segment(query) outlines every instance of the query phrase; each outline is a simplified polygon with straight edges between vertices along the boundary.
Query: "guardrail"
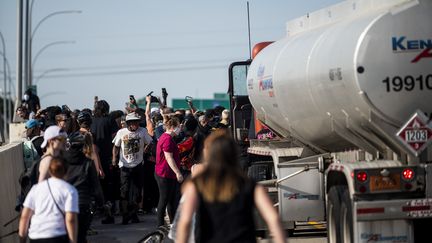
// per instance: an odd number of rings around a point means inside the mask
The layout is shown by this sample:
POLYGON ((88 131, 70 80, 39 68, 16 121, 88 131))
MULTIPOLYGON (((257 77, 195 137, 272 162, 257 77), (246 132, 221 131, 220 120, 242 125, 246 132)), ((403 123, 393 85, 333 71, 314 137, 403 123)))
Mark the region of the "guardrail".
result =
MULTIPOLYGON (((17 217, 20 214, 14 210, 16 202, 16 198, 20 190, 18 179, 23 170, 24 170, 23 159, 22 143, 16 142, 0 147, 0 199, 1 203, 0 212, 0 237, 12 232, 18 229, 18 218, 4 228, 4 224, 17 217)), ((19 242, 17 234, 13 234, 4 238, 0 239, 0 242, 19 242)))

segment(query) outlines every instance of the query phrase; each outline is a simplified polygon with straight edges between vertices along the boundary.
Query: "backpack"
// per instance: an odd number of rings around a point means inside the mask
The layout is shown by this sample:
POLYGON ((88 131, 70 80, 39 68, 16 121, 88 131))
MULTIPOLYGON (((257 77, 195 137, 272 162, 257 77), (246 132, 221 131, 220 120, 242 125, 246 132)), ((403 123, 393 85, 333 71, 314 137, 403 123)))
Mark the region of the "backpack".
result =
POLYGON ((21 209, 23 204, 26 197, 33 185, 37 184, 38 183, 39 175, 39 168, 41 160, 46 156, 42 156, 44 157, 38 159, 32 164, 30 168, 27 169, 22 172, 19 178, 19 182, 21 190, 20 194, 17 196, 16 207, 15 205, 15 210, 19 212, 21 209))
POLYGON ((40 159, 40 157, 33 143, 34 140, 42 136, 36 136, 29 140, 24 141, 23 146, 23 155, 25 171, 32 167, 33 163, 38 160, 40 159))

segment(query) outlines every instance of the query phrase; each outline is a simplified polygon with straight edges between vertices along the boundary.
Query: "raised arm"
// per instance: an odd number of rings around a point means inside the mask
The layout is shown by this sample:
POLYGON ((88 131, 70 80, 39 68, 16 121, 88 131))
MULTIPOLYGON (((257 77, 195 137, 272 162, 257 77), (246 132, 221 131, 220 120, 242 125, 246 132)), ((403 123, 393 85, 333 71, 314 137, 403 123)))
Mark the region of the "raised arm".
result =
POLYGON ((193 115, 197 110, 194 106, 192 100, 188 100, 187 102, 190 109, 193 115))
POLYGON ((146 126, 148 133, 152 136, 154 136, 154 127, 153 123, 151 119, 151 96, 149 95, 147 96, 146 97, 146 108, 145 112, 146 120, 146 126))

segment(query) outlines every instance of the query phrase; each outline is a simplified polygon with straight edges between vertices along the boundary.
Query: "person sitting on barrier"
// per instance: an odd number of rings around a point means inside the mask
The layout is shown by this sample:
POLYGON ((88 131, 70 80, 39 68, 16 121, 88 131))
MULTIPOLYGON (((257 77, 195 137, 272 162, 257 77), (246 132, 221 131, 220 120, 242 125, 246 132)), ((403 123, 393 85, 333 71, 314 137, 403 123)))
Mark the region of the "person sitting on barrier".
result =
MULTIPOLYGON (((24 173, 29 172, 35 164, 39 162, 43 154, 41 147, 40 147, 43 141, 43 136, 40 135, 41 131, 39 122, 34 119, 30 119, 32 120, 27 121, 25 127, 26 125, 26 137, 23 143, 23 151, 24 173)), ((23 178, 20 176, 20 183, 22 186, 23 178)))
POLYGON ((44 140, 40 148, 46 148, 46 151, 43 156, 39 166, 39 170, 38 183, 46 179, 50 176, 48 172, 49 170, 49 166, 53 157, 60 156, 65 149, 66 140, 67 134, 59 127, 54 125, 47 128, 44 133, 44 140))
POLYGON ((14 119, 14 122, 23 122, 28 120, 29 118, 29 113, 26 107, 22 105, 23 106, 19 106, 16 110, 16 115, 14 119))
POLYGON ((58 157, 53 157, 48 166, 51 177, 43 182, 34 185, 27 196, 24 202, 24 206, 19 223, 19 233, 20 243, 26 243, 29 236, 30 243, 37 242, 77 243, 77 226, 78 222, 77 215, 79 213, 78 200, 78 192, 74 187, 62 179, 67 171, 64 161, 58 157))
POLYGON ((227 132, 222 129, 214 132, 206 139, 204 149, 204 160, 206 165, 203 172, 184 184, 183 191, 184 201, 182 207, 177 229, 176 242, 183 243, 188 241, 193 213, 197 212, 195 238, 196 242, 256 242, 253 214, 254 207, 256 207, 268 225, 274 238, 274 242, 285 242, 284 232, 278 215, 264 188, 256 184, 243 173, 239 164, 237 146, 235 142, 227 132))

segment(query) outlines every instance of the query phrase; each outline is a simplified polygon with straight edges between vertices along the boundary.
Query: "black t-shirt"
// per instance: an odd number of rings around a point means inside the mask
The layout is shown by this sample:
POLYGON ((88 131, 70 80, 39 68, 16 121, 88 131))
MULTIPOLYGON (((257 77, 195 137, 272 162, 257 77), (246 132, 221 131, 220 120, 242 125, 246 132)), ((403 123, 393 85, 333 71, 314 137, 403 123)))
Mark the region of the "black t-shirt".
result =
POLYGON ((108 116, 104 117, 99 117, 93 118, 91 128, 91 132, 93 136, 93 142, 97 147, 99 151, 99 155, 102 165, 105 165, 110 163, 112 156, 112 143, 113 135, 120 129, 115 121, 115 120, 108 116))
POLYGON ((37 138, 33 139, 33 141, 32 142, 35 147, 36 151, 37 151, 39 156, 42 157, 43 153, 43 151, 41 147, 42 144, 44 140, 43 136, 38 136, 37 138))

